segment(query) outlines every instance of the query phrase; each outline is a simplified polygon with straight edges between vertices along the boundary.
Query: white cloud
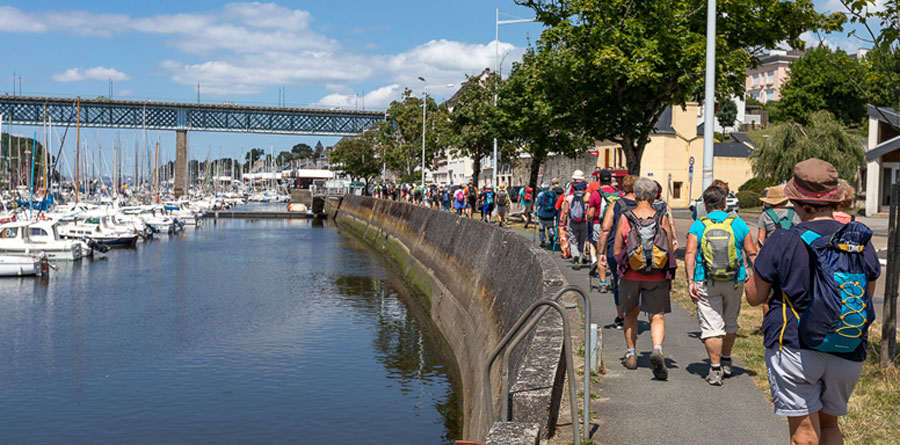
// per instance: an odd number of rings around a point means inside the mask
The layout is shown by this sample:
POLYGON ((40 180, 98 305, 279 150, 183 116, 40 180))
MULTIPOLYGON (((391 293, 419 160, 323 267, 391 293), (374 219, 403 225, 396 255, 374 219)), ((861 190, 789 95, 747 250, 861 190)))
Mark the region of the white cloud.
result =
POLYGON ((105 80, 120 81, 128 80, 132 77, 113 68, 109 68, 99 66, 91 68, 72 68, 60 73, 55 74, 50 78, 57 82, 74 82, 88 80, 105 80))
POLYGON ((120 97, 127 97, 133 95, 133 91, 128 89, 127 89, 116 92, 118 93, 115 94, 120 97))
MULTIPOLYGON (((487 44, 471 44, 441 39, 431 41, 400 54, 388 57, 385 63, 385 69, 392 74, 393 79, 412 87, 419 82, 418 77, 424 77, 429 84, 459 83, 465 79, 465 75, 476 75, 488 68, 494 69, 495 61, 495 51, 494 42, 487 44)), ((507 54, 506 61, 519 59, 524 52, 523 48, 518 48, 511 44, 501 42, 498 49, 501 56, 507 54)))
POLYGON ((328 107, 335 107, 345 109, 361 109, 364 107, 367 109, 375 108, 376 109, 387 108, 391 101, 399 98, 404 88, 398 84, 393 84, 379 88, 367 93, 363 96, 359 97, 354 93, 347 94, 335 93, 327 95, 312 105, 328 107))

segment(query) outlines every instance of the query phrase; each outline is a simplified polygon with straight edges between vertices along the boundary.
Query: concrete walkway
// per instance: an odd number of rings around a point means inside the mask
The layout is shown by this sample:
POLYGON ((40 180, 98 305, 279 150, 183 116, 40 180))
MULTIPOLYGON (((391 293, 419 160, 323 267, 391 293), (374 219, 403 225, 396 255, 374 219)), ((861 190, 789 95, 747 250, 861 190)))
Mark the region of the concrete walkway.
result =
MULTIPOLYGON (((592 437, 598 444, 647 444, 658 443, 681 444, 731 444, 735 443, 782 444, 788 437, 787 421, 775 415, 765 393, 755 385, 739 359, 734 362, 735 375, 721 387, 710 386, 705 380, 709 365, 703 344, 699 340, 698 320, 673 300, 672 312, 666 316, 667 333, 663 351, 669 368, 668 381, 655 381, 650 368, 649 353, 652 347, 647 318, 643 313, 639 318, 639 335, 637 345, 639 364, 638 370, 627 370, 620 362, 625 352, 624 333, 612 326, 616 313, 612 294, 594 291, 590 292, 592 308, 591 320, 602 328, 603 346, 607 372, 592 389, 592 393, 600 390, 601 400, 592 402, 592 410, 598 411, 599 424, 593 424, 592 437)), ((560 259, 559 252, 550 252, 569 283, 589 289, 588 267, 574 272, 569 261, 560 259)), ((518 231, 521 235, 530 238, 534 235, 518 231)), ((683 271, 679 271, 678 279, 683 279, 683 271)))

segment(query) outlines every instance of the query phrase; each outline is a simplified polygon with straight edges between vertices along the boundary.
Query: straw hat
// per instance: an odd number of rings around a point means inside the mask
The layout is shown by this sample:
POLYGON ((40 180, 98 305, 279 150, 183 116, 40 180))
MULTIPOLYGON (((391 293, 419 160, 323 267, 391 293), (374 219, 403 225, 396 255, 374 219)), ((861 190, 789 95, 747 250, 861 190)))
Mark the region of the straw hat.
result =
POLYGON ((761 197, 760 201, 767 203, 773 206, 784 204, 788 199, 785 195, 783 187, 779 186, 772 186, 767 189, 765 197, 761 197))
POLYGON ((505 190, 507 189, 507 185, 504 183, 505 184, 500 184, 499 187, 500 190, 505 190))
POLYGON ((794 177, 789 180, 784 188, 784 193, 789 199, 800 202, 817 203, 840 203, 844 198, 843 190, 838 185, 838 174, 832 163, 813 158, 797 163, 794 168, 794 177))

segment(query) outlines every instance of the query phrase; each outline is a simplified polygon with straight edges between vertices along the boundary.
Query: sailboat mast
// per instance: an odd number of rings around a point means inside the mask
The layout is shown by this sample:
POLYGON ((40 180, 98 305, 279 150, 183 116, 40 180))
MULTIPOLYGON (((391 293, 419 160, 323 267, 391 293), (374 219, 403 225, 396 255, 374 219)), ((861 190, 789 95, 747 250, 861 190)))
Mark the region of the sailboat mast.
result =
POLYGON ((80 148, 80 96, 77 99, 76 126, 76 151, 75 162, 76 166, 75 179, 75 202, 77 205, 79 198, 78 189, 80 170, 79 166, 80 148))

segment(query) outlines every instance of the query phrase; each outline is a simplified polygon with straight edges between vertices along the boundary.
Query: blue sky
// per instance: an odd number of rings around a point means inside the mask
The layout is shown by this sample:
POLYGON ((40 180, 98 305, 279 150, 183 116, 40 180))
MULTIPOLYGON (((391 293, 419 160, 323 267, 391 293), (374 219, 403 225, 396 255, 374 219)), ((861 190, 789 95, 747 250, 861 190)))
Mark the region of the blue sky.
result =
MULTIPOLYGON (((494 63, 494 9, 516 17, 533 17, 531 10, 515 5, 511 0, 373 1, 346 0, 267 3, 227 3, 207 1, 98 2, 31 1, 0 6, 0 41, 5 55, 0 80, 0 94, 13 90, 13 72, 22 77, 23 95, 95 97, 108 94, 109 79, 113 79, 114 98, 196 102, 198 81, 202 102, 230 102, 277 106, 280 88, 284 86, 287 105, 333 107, 383 109, 407 87, 421 93, 420 75, 428 79, 429 93, 440 99, 450 97, 455 90, 439 85, 458 84, 469 74, 476 74, 494 63)), ((237 157, 252 146, 285 150, 297 142, 333 144, 336 138, 298 137, 191 132, 190 136, 191 158, 204 158, 207 154, 237 157)), ((506 73, 510 62, 519 58, 526 44, 539 38, 541 27, 536 23, 501 25, 499 45, 506 73)), ((129 131, 101 130, 98 137, 106 148, 116 136, 130 148, 133 134, 129 131)), ((172 156, 175 137, 173 132, 151 132, 150 139, 160 141, 164 152, 172 156)), ((852 51, 860 44, 839 36, 830 36, 828 42, 852 51)), ((835 10, 841 6, 838 0, 816 0, 819 10, 835 10)), ((97 131, 86 131, 89 145, 96 146, 97 131)), ((12 132, 31 135, 35 128, 14 128, 12 132)), ((67 146, 75 146, 70 136, 67 146)))

